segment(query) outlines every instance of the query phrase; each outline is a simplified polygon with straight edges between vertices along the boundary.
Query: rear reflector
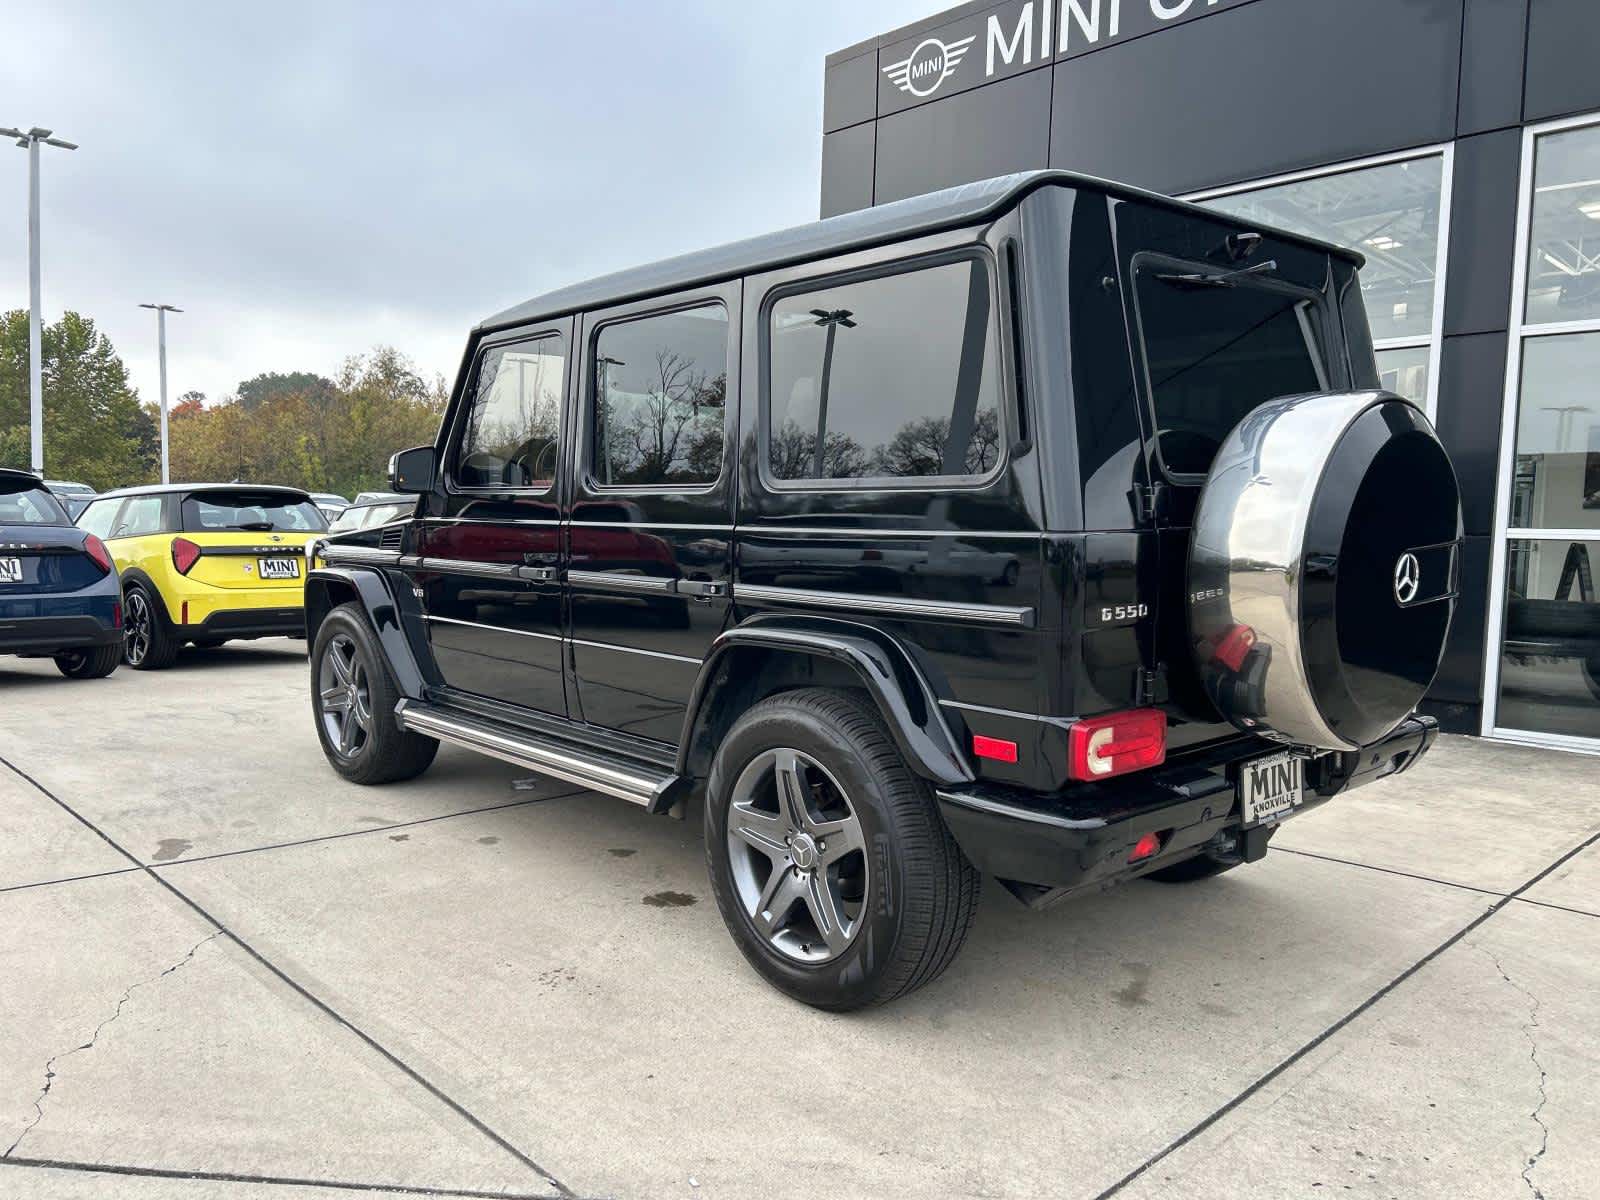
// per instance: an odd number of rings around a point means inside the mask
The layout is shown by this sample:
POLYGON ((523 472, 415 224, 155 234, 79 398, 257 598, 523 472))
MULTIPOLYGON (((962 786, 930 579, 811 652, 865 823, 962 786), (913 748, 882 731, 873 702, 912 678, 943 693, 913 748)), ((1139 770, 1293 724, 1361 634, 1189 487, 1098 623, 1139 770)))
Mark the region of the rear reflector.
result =
POLYGON ((975 734, 972 743, 973 752, 976 757, 1009 763, 1018 763, 1018 745, 1014 742, 975 734))
POLYGON ((91 533, 86 535, 83 547, 85 553, 106 575, 113 571, 113 563, 106 546, 99 537, 91 533))
POLYGON ((1133 863, 1149 858, 1158 852, 1161 848, 1162 840, 1158 833, 1152 832, 1145 834, 1138 839, 1128 857, 1128 862, 1133 863))
POLYGON ((1159 765, 1165 760, 1166 715, 1158 709, 1139 709, 1082 720, 1071 726, 1068 743, 1068 775, 1077 780, 1100 780, 1159 765))
POLYGON ((186 626, 189 622, 189 600, 183 600, 181 606, 181 614, 180 623, 186 626))
POLYGON ((114 603, 113 610, 113 628, 119 630, 123 629, 123 616, 121 601, 114 603))
POLYGON ((201 550, 200 546, 185 538, 177 537, 172 542, 171 552, 174 565, 179 573, 186 575, 201 555, 201 550))

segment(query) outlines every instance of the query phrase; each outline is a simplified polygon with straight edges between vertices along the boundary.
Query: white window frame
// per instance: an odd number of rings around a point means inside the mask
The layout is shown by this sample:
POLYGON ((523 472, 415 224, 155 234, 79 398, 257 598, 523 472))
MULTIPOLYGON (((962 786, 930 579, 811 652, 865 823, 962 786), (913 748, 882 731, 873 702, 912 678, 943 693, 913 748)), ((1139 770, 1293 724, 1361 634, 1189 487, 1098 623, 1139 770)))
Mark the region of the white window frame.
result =
POLYGON ((1582 541, 1600 544, 1600 530, 1586 530, 1510 527, 1510 513, 1524 342, 1530 339, 1576 333, 1600 333, 1600 319, 1526 324, 1528 255, 1530 251, 1537 141, 1548 134, 1589 127, 1600 127, 1600 111, 1525 127, 1521 147, 1514 267, 1497 480, 1488 613, 1484 657, 1484 682, 1480 732, 1484 736, 1512 742, 1600 754, 1600 739, 1503 727, 1497 721, 1502 643, 1504 635, 1508 546, 1510 540, 1555 541, 1582 541))
POLYGON ((1349 173, 1369 168, 1435 157, 1441 158, 1441 184, 1435 269, 1435 292, 1429 333, 1374 340, 1373 347, 1376 352, 1399 349, 1427 348, 1429 352, 1429 373, 1425 409, 1431 423, 1436 419, 1444 320, 1444 309, 1453 188, 1454 142, 1446 142, 1343 162, 1209 189, 1187 195, 1181 198, 1196 203, 1277 186, 1349 173))

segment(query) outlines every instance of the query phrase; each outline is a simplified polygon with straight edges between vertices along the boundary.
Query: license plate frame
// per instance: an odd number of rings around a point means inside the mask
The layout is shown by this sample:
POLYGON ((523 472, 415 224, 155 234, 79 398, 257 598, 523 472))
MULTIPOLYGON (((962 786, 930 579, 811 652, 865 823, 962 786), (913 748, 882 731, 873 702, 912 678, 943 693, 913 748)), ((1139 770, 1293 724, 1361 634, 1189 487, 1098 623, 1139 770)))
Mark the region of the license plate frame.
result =
POLYGON ((1247 829, 1278 823, 1294 814, 1304 805, 1305 765, 1304 758, 1290 750, 1248 760, 1239 764, 1236 787, 1243 827, 1247 829))
POLYGON ((273 581, 296 580, 301 577, 300 560, 296 557, 266 557, 257 559, 257 576, 264 581, 273 581))
POLYGON ((22 559, 16 556, 2 556, 0 560, 0 584, 13 583, 20 583, 24 582, 22 559))

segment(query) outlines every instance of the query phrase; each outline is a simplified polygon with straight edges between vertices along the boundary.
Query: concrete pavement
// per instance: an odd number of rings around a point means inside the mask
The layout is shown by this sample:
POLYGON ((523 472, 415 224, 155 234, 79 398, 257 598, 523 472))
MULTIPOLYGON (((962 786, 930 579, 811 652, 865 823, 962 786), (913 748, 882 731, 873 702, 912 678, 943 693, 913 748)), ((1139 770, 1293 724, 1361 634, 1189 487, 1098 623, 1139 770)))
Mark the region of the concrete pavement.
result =
POLYGON ((1266 860, 1212 881, 1176 887, 1145 883, 1033 915, 991 885, 966 949, 946 977, 897 1005, 850 1017, 815 1013, 772 992, 749 971, 723 929, 706 887, 697 813, 681 824, 553 782, 518 791, 519 770, 446 749, 422 779, 380 790, 348 786, 325 767, 308 717, 306 664, 297 644, 279 641, 186 654, 171 672, 63 682, 50 664, 0 659, 0 1151, 0 1196, 323 1198, 356 1194, 669 1197, 1286 1195, 1584 1197, 1600 1192, 1600 1109, 1600 760, 1450 738, 1405 779, 1365 790, 1286 825, 1266 860))

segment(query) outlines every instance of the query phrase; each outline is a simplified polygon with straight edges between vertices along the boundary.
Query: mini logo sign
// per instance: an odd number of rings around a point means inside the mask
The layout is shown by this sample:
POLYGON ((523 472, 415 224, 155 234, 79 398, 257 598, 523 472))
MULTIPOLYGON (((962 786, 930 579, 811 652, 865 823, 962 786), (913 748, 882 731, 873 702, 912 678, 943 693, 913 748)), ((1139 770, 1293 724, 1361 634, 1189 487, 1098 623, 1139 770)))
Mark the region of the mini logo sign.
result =
POLYGON ((1409 552, 1404 552, 1397 561, 1394 573, 1394 590, 1397 601, 1402 606, 1409 604, 1416 598, 1420 584, 1420 564, 1416 554, 1409 552))
POLYGON ((919 43, 907 58, 883 68, 883 72, 900 89, 917 98, 925 98, 935 93, 942 84, 959 66, 977 36, 973 35, 947 43, 933 36, 919 43))

